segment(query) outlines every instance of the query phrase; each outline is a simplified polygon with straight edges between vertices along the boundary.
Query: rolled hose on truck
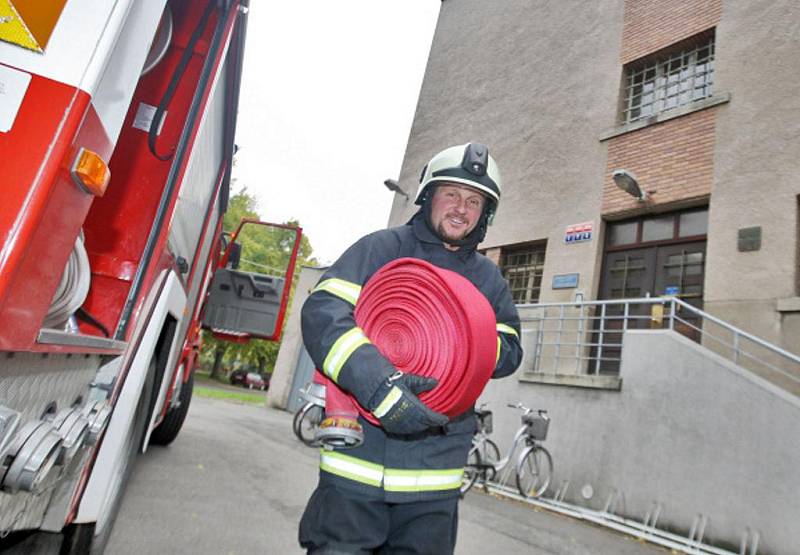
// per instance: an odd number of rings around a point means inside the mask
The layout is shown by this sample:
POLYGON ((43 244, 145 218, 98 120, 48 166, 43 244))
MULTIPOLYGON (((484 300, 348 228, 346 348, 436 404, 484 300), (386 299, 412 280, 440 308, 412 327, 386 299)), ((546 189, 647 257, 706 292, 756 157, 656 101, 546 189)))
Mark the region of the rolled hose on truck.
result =
POLYGON ((84 302, 88 294, 91 281, 91 272, 88 257, 83 240, 83 232, 81 232, 76 241, 63 272, 62 276, 43 323, 43 327, 64 330, 69 324, 71 318, 84 302))
MULTIPOLYGON (((494 371, 498 349, 495 313, 485 296, 467 279, 456 273, 415 258, 401 258, 387 264, 377 271, 365 285, 355 307, 355 321, 379 351, 400 371, 437 379, 438 386, 419 395, 420 400, 430 408, 451 418, 464 412, 473 406, 494 371)), ((371 423, 379 425, 377 418, 318 370, 314 380, 326 386, 326 417, 320 425, 316 440, 325 447, 354 447, 363 443, 363 432, 357 418, 358 413, 371 423)))

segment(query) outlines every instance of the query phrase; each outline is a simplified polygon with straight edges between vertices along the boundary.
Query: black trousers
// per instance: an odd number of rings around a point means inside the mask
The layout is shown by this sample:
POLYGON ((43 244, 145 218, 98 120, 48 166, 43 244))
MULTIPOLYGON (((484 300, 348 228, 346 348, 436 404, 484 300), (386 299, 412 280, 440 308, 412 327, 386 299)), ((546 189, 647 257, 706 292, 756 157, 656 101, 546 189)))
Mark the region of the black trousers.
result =
POLYGON ((383 501, 364 497, 328 484, 322 484, 315 490, 310 499, 300 522, 299 537, 300 544, 312 555, 397 555, 404 554, 427 555, 452 555, 456 540, 458 497, 408 503, 387 503, 383 501))

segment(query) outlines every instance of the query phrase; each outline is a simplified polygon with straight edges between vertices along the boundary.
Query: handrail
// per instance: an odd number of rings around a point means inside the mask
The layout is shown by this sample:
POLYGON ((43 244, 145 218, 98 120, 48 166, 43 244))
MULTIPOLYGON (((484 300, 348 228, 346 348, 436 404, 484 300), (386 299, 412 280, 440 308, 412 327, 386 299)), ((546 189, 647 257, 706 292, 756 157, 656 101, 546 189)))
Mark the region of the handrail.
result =
POLYGON ((546 303, 534 303, 516 304, 517 309, 554 307, 567 306, 571 306, 578 307, 584 305, 624 304, 622 303, 635 304, 666 304, 672 297, 644 297, 640 298, 620 299, 614 299, 582 301, 559 303, 554 302, 546 303))
POLYGON ((783 349, 734 326, 677 298, 672 298, 672 302, 687 309, 689 311, 702 316, 704 320, 709 320, 722 327, 734 332, 736 335, 744 337, 753 342, 765 348, 792 360, 800 364, 800 357, 783 349))
POLYGON ((524 332, 536 331, 533 373, 581 373, 594 374, 618 372, 621 359, 623 334, 630 329, 641 328, 644 322, 653 322, 649 327, 665 328, 680 333, 708 347, 712 341, 721 346, 722 352, 716 349, 711 350, 740 366, 747 367, 747 361, 783 375, 800 385, 800 356, 747 332, 676 297, 669 296, 556 303, 517 304, 524 332), (732 337, 705 329, 704 324, 712 324, 732 337), (542 364, 542 359, 551 359, 553 363, 551 369, 542 364), (787 364, 796 369, 791 372, 780 367, 787 364), (765 350, 768 354, 752 352, 755 347, 765 350), (659 304, 665 308, 657 313, 653 307, 659 304), (749 353, 742 345, 748 341, 749 353))

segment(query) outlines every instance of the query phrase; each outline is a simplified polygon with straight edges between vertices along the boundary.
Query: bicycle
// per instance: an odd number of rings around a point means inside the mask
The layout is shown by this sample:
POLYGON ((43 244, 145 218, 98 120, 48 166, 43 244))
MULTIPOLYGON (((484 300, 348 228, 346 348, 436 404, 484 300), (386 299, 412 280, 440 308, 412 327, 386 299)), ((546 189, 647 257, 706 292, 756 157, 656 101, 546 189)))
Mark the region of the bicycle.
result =
MULTIPOLYGON (((521 417, 522 425, 516 433, 512 445, 504 457, 500 459, 498 446, 487 436, 492 430, 492 411, 483 410, 483 404, 476 412, 479 425, 478 431, 473 438, 473 445, 469 453, 460 490, 462 497, 472 488, 479 478, 483 481, 484 487, 508 466, 512 456, 523 442, 525 446, 521 450, 514 467, 517 489, 524 498, 535 498, 540 496, 548 489, 551 479, 553 466, 551 454, 539 443, 546 439, 550 419, 546 410, 535 410, 518 403, 507 406, 523 410, 521 417)), ((501 477, 500 483, 505 483, 511 467, 501 477)))
POLYGON ((315 439, 318 427, 324 417, 325 397, 325 389, 322 385, 311 382, 302 387, 300 391, 300 397, 304 399, 306 403, 298 409, 293 418, 293 430, 296 436, 301 442, 310 447, 318 447, 319 445, 315 439))

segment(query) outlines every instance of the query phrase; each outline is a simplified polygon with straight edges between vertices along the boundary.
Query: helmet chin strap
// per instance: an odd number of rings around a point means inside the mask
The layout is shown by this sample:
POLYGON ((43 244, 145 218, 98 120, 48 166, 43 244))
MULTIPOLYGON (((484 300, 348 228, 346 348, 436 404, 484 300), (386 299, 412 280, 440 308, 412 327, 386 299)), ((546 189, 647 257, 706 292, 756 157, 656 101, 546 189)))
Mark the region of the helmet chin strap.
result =
POLYGON ((476 247, 485 237, 487 231, 490 214, 490 207, 489 202, 486 203, 477 225, 472 231, 463 238, 458 240, 453 240, 443 237, 436 228, 432 221, 432 194, 427 194, 424 200, 422 209, 425 222, 432 233, 444 243, 452 246, 461 247, 476 247))

